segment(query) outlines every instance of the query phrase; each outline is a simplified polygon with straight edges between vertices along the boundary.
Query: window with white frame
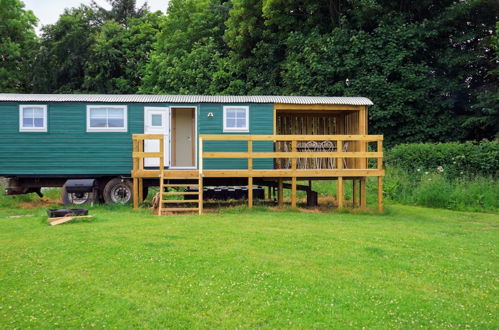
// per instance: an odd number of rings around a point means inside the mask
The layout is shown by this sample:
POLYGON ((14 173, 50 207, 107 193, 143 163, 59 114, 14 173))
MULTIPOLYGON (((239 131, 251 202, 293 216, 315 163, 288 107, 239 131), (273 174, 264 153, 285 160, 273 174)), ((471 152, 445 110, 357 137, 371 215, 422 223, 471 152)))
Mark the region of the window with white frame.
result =
POLYGON ((223 126, 224 132, 249 132, 249 107, 245 106, 225 106, 223 109, 224 114, 223 119, 223 126))
POLYGON ((87 132, 127 132, 127 106, 116 106, 98 105, 100 106, 89 105, 87 108, 87 132))
POLYGON ((47 105, 20 105, 19 112, 19 132, 47 132, 47 105))

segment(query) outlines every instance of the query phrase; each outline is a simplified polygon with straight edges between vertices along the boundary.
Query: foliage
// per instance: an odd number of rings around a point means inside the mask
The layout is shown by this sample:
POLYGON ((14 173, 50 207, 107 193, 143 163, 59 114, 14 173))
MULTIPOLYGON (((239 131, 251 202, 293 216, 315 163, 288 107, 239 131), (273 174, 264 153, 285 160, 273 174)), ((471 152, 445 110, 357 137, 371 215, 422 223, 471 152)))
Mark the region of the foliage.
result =
POLYGON ((499 322, 496 311, 497 229, 498 215, 463 213, 404 206, 391 206, 386 214, 350 214, 255 211, 240 209, 204 215, 160 217, 151 215, 150 210, 132 211, 129 206, 119 207, 98 206, 89 209, 95 219, 53 227, 47 226, 45 208, 0 208, 0 255, 0 327, 69 328, 129 328, 240 328, 335 328, 339 327, 374 328, 453 327, 492 328, 499 322), (5 217, 24 214, 28 217, 12 218, 5 217))
POLYGON ((117 22, 126 26, 130 18, 138 18, 144 16, 148 11, 147 2, 143 4, 140 8, 136 8, 136 0, 106 0, 111 5, 111 9, 109 11, 96 3, 95 0, 92 0, 91 7, 96 11, 103 22, 110 20, 113 20, 117 22))
POLYGON ((120 94, 131 94, 136 93, 145 73, 145 68, 152 50, 156 34, 158 32, 161 15, 158 11, 157 13, 148 13, 142 17, 129 19, 127 28, 113 20, 105 21, 95 35, 95 41, 90 51, 91 59, 86 62, 83 90, 99 93, 120 94))
POLYGON ((387 166, 397 167, 410 173, 422 173, 426 172, 435 173, 440 172, 451 178, 468 177, 477 175, 486 176, 492 176, 497 178, 499 166, 499 141, 482 141, 477 143, 469 142, 464 143, 412 144, 402 144, 395 147, 385 153, 385 159, 387 166))
POLYGON ((173 0, 169 2, 168 14, 163 21, 149 62, 147 66, 146 73, 141 89, 142 93, 202 94, 217 93, 217 88, 213 86, 213 80, 221 80, 214 77, 224 65, 221 61, 222 55, 225 51, 221 38, 223 31, 224 18, 228 10, 220 0, 173 0))
MULTIPOLYGON (((26 55, 9 64, 22 63, 21 68, 30 67, 30 53, 37 53, 33 67, 32 92, 58 93, 63 92, 205 94, 267 94, 365 96, 373 100, 375 105, 370 108, 370 132, 384 134, 386 146, 410 142, 438 142, 493 139, 499 132, 498 48, 498 22, 499 2, 495 0, 426 0, 422 1, 390 0, 246 0, 170 0, 166 16, 148 13, 146 5, 136 8, 136 0, 109 0, 112 9, 107 10, 95 4, 67 10, 55 24, 45 27, 40 42, 21 53, 26 55)), ((11 91, 25 91, 30 79, 22 70, 13 71, 1 82, 10 86, 0 88, 11 91)), ((9 29, 2 37, 4 43, 17 36, 22 29, 9 29)), ((17 14, 17 20, 32 22, 22 11, 4 11, 17 14)), ((11 56, 21 54, 14 49, 8 51, 11 56)))
POLYGON ((40 93, 61 93, 84 92, 83 84, 85 77, 86 64, 93 59, 90 52, 94 43, 94 35, 97 30, 96 16, 92 9, 86 6, 82 5, 78 8, 68 9, 63 13, 55 24, 44 26, 42 29, 42 38, 37 56, 35 61, 33 79, 33 91, 40 93))
POLYGON ((29 75, 34 50, 37 41, 34 30, 37 20, 33 13, 29 10, 24 10, 24 4, 19 0, 0 0, 0 92, 7 92, 26 91, 30 89, 29 75))
POLYGON ((429 172, 411 172, 395 167, 387 167, 387 172, 384 181, 384 194, 387 201, 405 204, 464 211, 492 212, 499 213, 499 183, 494 178, 477 175, 472 177, 461 175, 456 178, 451 178, 443 173, 437 171, 429 172))

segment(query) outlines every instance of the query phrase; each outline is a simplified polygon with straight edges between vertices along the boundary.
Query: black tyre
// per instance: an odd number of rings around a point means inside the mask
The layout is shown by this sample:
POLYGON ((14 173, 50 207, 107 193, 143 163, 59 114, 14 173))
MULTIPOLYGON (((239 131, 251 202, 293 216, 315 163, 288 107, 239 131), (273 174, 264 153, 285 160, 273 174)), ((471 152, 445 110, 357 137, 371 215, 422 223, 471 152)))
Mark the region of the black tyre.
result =
POLYGON ((61 190, 61 199, 64 205, 80 205, 88 203, 90 203, 97 200, 98 202, 98 196, 94 196, 94 193, 68 193, 66 190, 66 186, 64 185, 61 190))
POLYGON ((129 180, 125 180, 120 178, 114 178, 109 181, 105 186, 103 192, 103 198, 106 204, 122 204, 131 203, 133 200, 133 185, 129 180))

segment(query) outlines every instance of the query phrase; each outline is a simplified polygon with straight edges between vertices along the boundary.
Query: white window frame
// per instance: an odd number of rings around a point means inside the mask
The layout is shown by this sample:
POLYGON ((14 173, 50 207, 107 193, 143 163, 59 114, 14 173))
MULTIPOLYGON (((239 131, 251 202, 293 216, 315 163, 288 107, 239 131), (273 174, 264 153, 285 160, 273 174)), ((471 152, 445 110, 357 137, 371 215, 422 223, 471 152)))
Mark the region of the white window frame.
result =
POLYGON ((128 132, 128 124, 127 105, 87 105, 87 110, 86 131, 89 132, 128 132), (90 127, 90 115, 91 109, 103 109, 101 108, 107 109, 111 108, 112 109, 118 109, 123 110, 124 116, 124 127, 90 127))
POLYGON ((46 105, 25 104, 27 105, 19 105, 19 131, 22 132, 47 132, 47 124, 48 120, 47 115, 47 105, 46 105), (43 112, 43 127, 24 127, 23 123, 23 119, 24 109, 27 108, 36 108, 34 107, 41 108, 42 108, 43 112))
POLYGON ((223 131, 226 132, 249 132, 249 106, 224 106, 223 109, 223 131), (242 128, 228 128, 226 124, 227 118, 227 111, 228 109, 232 109, 245 110, 246 120, 246 127, 242 128))

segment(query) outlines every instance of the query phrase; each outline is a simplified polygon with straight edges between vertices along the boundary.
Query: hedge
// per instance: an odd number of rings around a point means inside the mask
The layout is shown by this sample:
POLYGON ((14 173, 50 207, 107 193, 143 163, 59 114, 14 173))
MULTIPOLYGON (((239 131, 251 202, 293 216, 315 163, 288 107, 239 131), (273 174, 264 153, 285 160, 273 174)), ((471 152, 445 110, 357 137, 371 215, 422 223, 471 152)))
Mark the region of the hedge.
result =
POLYGON ((499 164, 499 141, 489 141, 458 143, 432 143, 404 144, 398 145, 385 152, 385 157, 386 165, 401 168, 411 173, 418 172, 430 173, 435 172, 444 174, 449 177, 476 176, 476 175, 497 177, 499 164))

